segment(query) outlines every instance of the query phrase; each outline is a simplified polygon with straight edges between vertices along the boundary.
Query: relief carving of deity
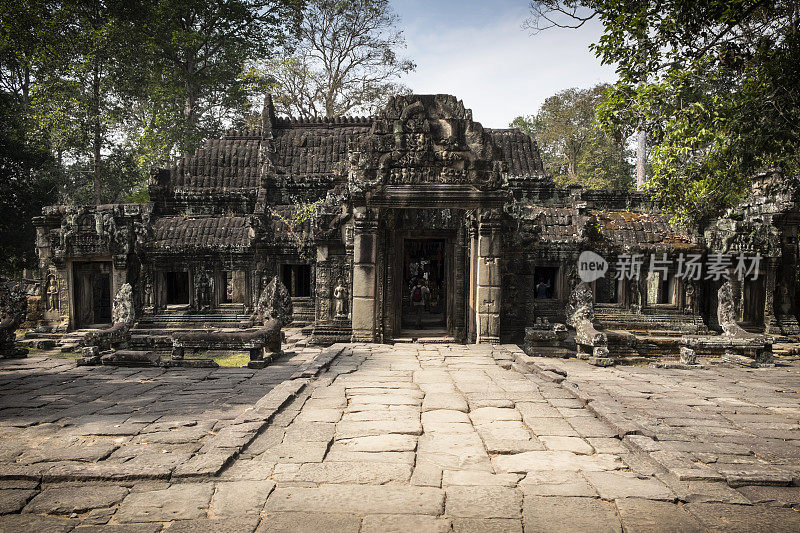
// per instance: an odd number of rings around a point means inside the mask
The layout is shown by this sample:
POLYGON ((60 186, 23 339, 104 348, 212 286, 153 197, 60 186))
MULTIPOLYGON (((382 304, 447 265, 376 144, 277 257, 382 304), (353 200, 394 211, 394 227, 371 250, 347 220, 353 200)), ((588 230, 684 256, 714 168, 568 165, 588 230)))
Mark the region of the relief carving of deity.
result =
POLYGON ((55 275, 52 273, 48 275, 47 282, 46 290, 47 302, 47 309, 52 310, 58 310, 59 306, 59 290, 58 281, 55 275))
POLYGON ((337 285, 333 290, 334 306, 335 318, 347 318, 346 304, 348 293, 347 289, 344 285, 343 280, 340 276, 337 280, 337 285))

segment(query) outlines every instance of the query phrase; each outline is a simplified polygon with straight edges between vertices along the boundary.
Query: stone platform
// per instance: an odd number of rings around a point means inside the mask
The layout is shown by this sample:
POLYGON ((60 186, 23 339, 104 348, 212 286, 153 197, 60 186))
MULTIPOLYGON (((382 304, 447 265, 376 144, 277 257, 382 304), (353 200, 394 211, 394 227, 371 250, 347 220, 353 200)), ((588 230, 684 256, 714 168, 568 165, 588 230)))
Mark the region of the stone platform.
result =
MULTIPOLYGON (((784 439, 785 447, 771 447, 771 465, 794 464, 798 406, 795 369, 726 370, 717 377, 657 369, 598 369, 577 361, 561 361, 568 377, 519 363, 520 348, 506 345, 403 344, 399 345, 340 345, 323 352, 299 353, 263 370, 228 370, 74 368, 74 362, 49 360, 6 361, 0 365, 0 429, 3 435, 0 480, 0 531, 339 531, 756 531, 797 531, 800 527, 798 479, 775 479, 770 486, 752 484, 763 479, 683 479, 627 432, 620 440, 620 420, 586 407, 575 386, 598 393, 619 395, 621 413, 665 419, 664 398, 696 415, 684 428, 701 427, 704 431, 674 430, 672 442, 700 451, 711 434, 733 456, 761 425, 751 416, 740 417, 732 427, 695 422, 747 413, 749 405, 768 412, 765 424, 783 423, 760 437, 769 441, 784 439), (166 475, 148 479, 120 476, 88 482, 79 468, 57 476, 48 475, 58 463, 82 463, 88 472, 117 458, 116 464, 175 465, 166 475), (219 469, 183 471, 215 439, 216 449, 236 449, 219 469)), ((729 458, 720 450, 706 450, 696 461, 729 458)))

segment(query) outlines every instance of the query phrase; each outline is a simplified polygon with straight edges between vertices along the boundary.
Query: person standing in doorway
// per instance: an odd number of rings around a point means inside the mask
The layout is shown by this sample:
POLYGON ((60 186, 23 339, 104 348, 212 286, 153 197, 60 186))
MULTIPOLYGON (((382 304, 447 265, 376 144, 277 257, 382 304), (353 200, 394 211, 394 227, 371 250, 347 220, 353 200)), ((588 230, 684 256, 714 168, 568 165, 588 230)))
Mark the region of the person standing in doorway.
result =
POLYGON ((414 285, 412 288, 410 297, 412 308, 414 312, 416 320, 416 325, 417 329, 422 329, 422 314, 424 310, 426 297, 425 296, 426 290, 429 295, 429 290, 421 282, 419 276, 415 281, 414 285))
POLYGON ((535 286, 536 294, 536 299, 545 299, 549 298, 549 294, 550 284, 549 279, 546 284, 544 280, 540 280, 540 282, 535 286))

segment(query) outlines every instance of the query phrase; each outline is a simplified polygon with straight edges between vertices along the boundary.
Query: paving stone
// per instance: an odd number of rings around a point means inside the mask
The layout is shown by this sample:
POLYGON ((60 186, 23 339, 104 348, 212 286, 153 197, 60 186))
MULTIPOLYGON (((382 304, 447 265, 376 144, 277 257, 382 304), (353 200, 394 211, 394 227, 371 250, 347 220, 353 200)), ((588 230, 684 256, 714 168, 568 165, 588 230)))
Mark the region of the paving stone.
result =
POLYGON ((546 435, 553 436, 566 436, 579 437, 578 433, 564 418, 542 418, 538 417, 534 418, 527 415, 523 417, 524 424, 528 426, 533 433, 538 436, 546 435))
POLYGON ((741 494, 741 493, 724 483, 701 481, 683 481, 679 480, 670 474, 659 473, 655 475, 675 493, 679 500, 690 503, 720 503, 743 504, 745 505, 751 502, 741 494))
POLYGON ((195 455, 185 462, 177 466, 173 473, 173 478, 186 478, 217 475, 229 462, 235 455, 237 451, 231 449, 223 451, 214 451, 195 455))
POLYGON ((116 521, 123 523, 130 522, 164 522, 174 520, 189 520, 205 517, 212 495, 213 487, 210 483, 202 484, 191 483, 193 484, 175 484, 164 490, 129 494, 121 503, 115 517, 116 521))
POLYGON ((454 423, 472 424, 468 414, 453 410, 435 410, 422 413, 421 418, 422 424, 427 427, 428 425, 437 424, 456 424, 454 423))
POLYGON ((800 530, 800 514, 795 510, 788 508, 755 505, 751 506, 734 505, 714 503, 692 503, 684 506, 706 528, 712 531, 722 531, 734 533, 747 533, 759 531, 770 532, 795 532, 800 530))
POLYGON ((489 454, 513 454, 522 453, 528 451, 540 451, 545 449, 544 445, 539 440, 533 439, 496 439, 483 436, 485 448, 489 454))
POLYGON ((116 508, 104 508, 100 509, 94 509, 86 513, 82 520, 81 524, 82 526, 101 525, 106 525, 116 511, 116 508))
POLYGON ((539 440, 543 443, 546 448, 550 450, 557 450, 566 451, 578 454, 590 455, 594 453, 594 449, 582 439, 577 437, 553 436, 538 436, 539 440))
POLYGON ((755 504, 760 503, 773 503, 784 506, 800 506, 800 487, 794 486, 743 486, 735 489, 750 501, 755 504))
POLYGON ((436 517, 425 515, 370 515, 363 518, 360 533, 398 533, 415 532, 446 533, 451 531, 451 522, 449 519, 436 517))
POLYGON ((451 518, 460 517, 485 518, 519 518, 522 506, 522 493, 513 488, 498 486, 453 486, 446 489, 446 515, 451 518))
POLYGON ((388 434, 397 434, 420 435, 422 432, 422 427, 419 420, 400 421, 368 422, 342 422, 337 424, 335 438, 341 439, 388 434))
POLYGON ((526 531, 571 532, 591 531, 596 532, 620 532, 621 528, 615 507, 612 503, 593 498, 555 497, 531 497, 524 500, 523 512, 526 531))
POLYGON ((440 409, 460 411, 465 413, 469 411, 469 407, 463 396, 459 394, 427 394, 422 404, 422 411, 425 412, 433 410, 442 410, 440 409))
POLYGON ((258 514, 262 509, 269 493, 274 489, 275 485, 274 481, 236 481, 232 482, 217 483, 211 502, 211 509, 215 517, 232 517, 250 514, 258 514))
POLYGON ((412 452, 357 452, 345 450, 338 443, 334 443, 325 458, 326 462, 369 462, 392 463, 399 463, 413 465, 415 462, 415 454, 412 452))
POLYGON ((59 487, 47 488, 30 501, 24 510, 25 513, 44 514, 62 514, 81 513, 91 509, 109 507, 121 502, 128 494, 128 488, 116 485, 95 485, 75 484, 59 487))
POLYGON ((519 487, 526 498, 536 496, 557 496, 580 497, 598 497, 597 491, 588 482, 580 472, 546 471, 529 473, 519 482, 519 487))
POLYGON ((590 437, 586 439, 590 445, 594 448, 597 453, 610 454, 622 454, 629 453, 629 450, 623 445, 621 440, 616 438, 594 437, 590 437))
POLYGON ((341 418, 343 413, 343 409, 306 409, 304 408, 294 420, 305 423, 333 423, 338 422, 341 418))
POLYGON ((162 528, 161 524, 118 524, 104 525, 81 525, 73 530, 74 533, 155 533, 160 532, 162 528))
POLYGON ((518 519, 486 519, 464 518, 455 518, 453 521, 453 529, 455 533, 523 533, 522 522, 518 519))
POLYGON ((269 512, 284 511, 304 511, 310 509, 320 512, 329 512, 363 514, 420 514, 439 515, 443 511, 444 499, 444 490, 429 487, 341 485, 323 485, 316 488, 298 487, 276 488, 268 499, 265 510, 269 512))
POLYGON ((75 461, 94 462, 102 460, 112 454, 120 445, 115 444, 107 443, 103 444, 62 446, 48 446, 44 448, 30 450, 23 453, 15 460, 22 464, 30 464, 45 461, 51 462, 64 461, 75 461))
POLYGON ((412 485, 419 486, 426 486, 439 488, 442 484, 443 471, 441 467, 428 461, 417 460, 416 464, 414 467, 412 476, 410 481, 412 485))
POLYGON ((78 523, 77 520, 72 520, 60 518, 26 514, 11 514, 0 516, 0 533, 40 532, 55 533, 67 533, 75 528, 78 523))
POLYGON ((324 513, 312 510, 300 512, 264 512, 261 523, 256 531, 258 533, 318 533, 328 531, 346 533, 359 533, 361 525, 361 517, 352 514, 332 513, 324 513))
POLYGON ((694 517, 683 509, 683 507, 672 503, 634 498, 625 498, 615 501, 625 533, 652 532, 698 533, 706 531, 694 517))
POLYGON ((258 525, 260 520, 260 516, 249 517, 227 518, 207 520, 179 520, 172 522, 167 530, 172 533, 252 533, 258 525))
POLYGON ((454 486, 492 486, 515 487, 522 476, 519 474, 494 474, 489 472, 468 470, 448 470, 443 472, 442 483, 445 487, 454 486))
POLYGON ((0 491, 0 515, 19 512, 37 493, 37 490, 25 489, 5 489, 0 491))
POLYGON ((369 436, 338 440, 337 443, 341 445, 344 450, 360 452, 407 452, 414 451, 417 446, 417 440, 416 436, 399 434, 381 435, 369 436))
POLYGON ((600 454, 593 456, 577 455, 570 452, 560 451, 533 451, 517 454, 492 457, 491 461, 498 472, 519 473, 525 473, 533 471, 552 470, 579 471, 593 471, 616 470, 624 466, 618 457, 612 455, 600 454))
POLYGON ((276 446, 265 452, 261 457, 266 460, 278 463, 284 463, 291 462, 293 463, 322 462, 328 449, 328 442, 315 442, 289 441, 276 446))
POLYGON ((675 495, 659 480, 655 478, 642 479, 630 472, 586 472, 584 474, 588 481, 595 487, 602 498, 611 499, 626 498, 630 497, 657 500, 674 501, 675 495))
POLYGON ((285 481, 302 481, 314 483, 380 485, 394 483, 405 483, 410 480, 412 473, 412 464, 399 463, 367 462, 331 462, 327 461, 322 463, 310 463, 302 464, 295 472, 275 474, 274 479, 280 482, 285 481))
POLYGON ((281 437, 289 442, 296 441, 321 442, 328 442, 333 438, 336 425, 332 423, 312 422, 304 423, 296 422, 287 427, 285 432, 281 432, 281 437))
POLYGON ((508 420, 511 421, 518 421, 522 420, 522 417, 517 409, 513 409, 490 407, 483 407, 470 411, 469 416, 472 421, 475 425, 487 424, 492 422, 508 420))

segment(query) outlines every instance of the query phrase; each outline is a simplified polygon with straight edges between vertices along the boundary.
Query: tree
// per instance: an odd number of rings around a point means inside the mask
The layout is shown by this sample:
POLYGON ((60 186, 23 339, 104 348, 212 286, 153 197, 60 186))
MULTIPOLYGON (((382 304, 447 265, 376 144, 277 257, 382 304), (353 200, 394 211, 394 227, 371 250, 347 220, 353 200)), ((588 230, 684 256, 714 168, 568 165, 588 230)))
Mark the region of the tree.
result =
POLYGON ((788 178, 797 180, 800 173, 800 133, 796 126, 800 118, 800 6, 793 0, 674 0, 670 2, 643 0, 555 1, 533 2, 530 27, 541 30, 553 24, 576 27, 595 17, 604 25, 604 34, 592 48, 604 64, 616 64, 619 80, 608 92, 608 99, 600 107, 597 117, 607 131, 625 137, 644 124, 652 144, 652 177, 646 188, 681 220, 703 222, 739 201, 748 189, 750 175, 765 168, 779 168, 788 178))
POLYGON ((43 206, 53 203, 57 197, 58 187, 52 171, 54 162, 47 146, 33 142, 27 137, 23 110, 14 95, 0 91, 0 214, 0 273, 13 277, 23 268, 36 267, 35 242, 35 230, 31 218, 40 214, 43 206))
POLYGON ((395 80, 416 68, 413 62, 399 57, 398 52, 406 45, 401 31, 397 30, 398 17, 391 9, 388 0, 310 0, 297 39, 288 44, 286 57, 262 66, 266 76, 277 84, 276 104, 282 112, 303 118, 322 116, 334 117, 355 113, 371 113, 383 105, 391 95, 408 91, 395 80))
POLYGON ((528 117, 517 117, 510 125, 534 135, 541 150, 545 168, 552 172, 558 185, 579 184, 591 188, 630 188, 632 180, 631 152, 623 141, 617 141, 597 127, 595 123, 595 110, 603 98, 603 94, 608 85, 601 84, 589 89, 567 89, 547 98, 536 115, 528 117))
POLYGON ((126 13, 127 28, 140 45, 129 49, 127 53, 135 58, 140 76, 132 79, 125 89, 131 104, 128 108, 128 134, 134 137, 142 150, 141 157, 152 163, 174 155, 189 153, 205 139, 222 133, 223 129, 246 114, 248 98, 252 95, 252 79, 245 74, 253 64, 270 59, 277 46, 282 45, 297 29, 302 5, 301 0, 226 0, 211 2, 204 0, 139 0, 129 4, 126 13))

